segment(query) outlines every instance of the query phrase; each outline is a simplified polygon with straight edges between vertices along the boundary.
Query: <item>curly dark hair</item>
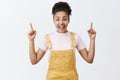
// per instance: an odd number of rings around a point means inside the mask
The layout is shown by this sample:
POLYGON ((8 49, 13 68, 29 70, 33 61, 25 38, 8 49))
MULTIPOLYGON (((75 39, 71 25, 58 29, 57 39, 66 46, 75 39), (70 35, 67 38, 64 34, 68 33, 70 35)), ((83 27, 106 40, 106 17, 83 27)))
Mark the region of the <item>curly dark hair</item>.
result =
POLYGON ((72 10, 71 9, 68 3, 66 2, 59 2, 55 3, 52 9, 52 13, 54 16, 56 12, 60 11, 64 11, 69 15, 71 15, 72 10))

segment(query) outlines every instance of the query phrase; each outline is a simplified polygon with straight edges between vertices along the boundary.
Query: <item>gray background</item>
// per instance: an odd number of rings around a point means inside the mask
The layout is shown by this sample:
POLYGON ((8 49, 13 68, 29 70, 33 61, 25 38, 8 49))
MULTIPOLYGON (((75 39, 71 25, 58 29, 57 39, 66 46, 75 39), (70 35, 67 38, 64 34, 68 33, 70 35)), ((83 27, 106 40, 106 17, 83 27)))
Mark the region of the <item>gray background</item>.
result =
MULTIPOLYGON (((55 27, 53 23, 51 12, 52 5, 56 2, 60 0, 0 0, 0 80, 45 80, 46 75, 47 71, 48 63, 49 52, 46 53, 46 54, 40 62, 36 65, 31 65, 29 57, 28 48, 28 38, 27 33, 30 29, 29 23, 32 22, 34 28, 37 32, 36 40, 35 45, 36 43, 36 50, 38 49, 39 43, 39 38, 43 36, 46 32, 47 33, 55 31, 55 27)), ((93 64, 89 64, 84 61, 78 53, 76 50, 76 56, 78 75, 79 73, 80 80, 120 80, 120 61, 120 50, 120 35, 119 37, 120 31, 120 0, 68 0, 64 0, 62 1, 67 1, 71 6, 73 12, 72 13, 71 20, 68 29, 75 32, 79 33, 85 43, 87 48, 89 47, 89 38, 87 32, 89 28, 90 22, 93 21, 94 25, 93 29, 95 29, 97 33, 96 42, 96 53, 95 57, 94 62, 93 64)))

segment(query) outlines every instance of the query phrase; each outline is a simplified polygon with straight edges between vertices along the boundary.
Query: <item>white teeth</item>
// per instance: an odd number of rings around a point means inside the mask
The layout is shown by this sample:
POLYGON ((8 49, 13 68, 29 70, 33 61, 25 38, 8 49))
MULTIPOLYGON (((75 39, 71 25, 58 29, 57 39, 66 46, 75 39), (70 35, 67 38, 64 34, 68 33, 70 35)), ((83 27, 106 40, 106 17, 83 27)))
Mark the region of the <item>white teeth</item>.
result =
POLYGON ((59 28, 64 28, 64 26, 59 26, 59 28))
POLYGON ((59 26, 57 27, 61 30, 64 30, 64 26, 59 26))

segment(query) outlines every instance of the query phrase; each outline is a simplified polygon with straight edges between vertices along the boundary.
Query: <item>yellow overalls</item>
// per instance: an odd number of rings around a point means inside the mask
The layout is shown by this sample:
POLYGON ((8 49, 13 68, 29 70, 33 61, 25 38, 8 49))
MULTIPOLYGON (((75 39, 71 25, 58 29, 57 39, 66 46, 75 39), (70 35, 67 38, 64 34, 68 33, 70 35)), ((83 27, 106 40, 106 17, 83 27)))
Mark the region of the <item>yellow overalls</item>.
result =
MULTIPOLYGON (((46 78, 46 80, 78 80, 78 76, 76 68, 75 54, 73 48, 75 45, 75 35, 72 31, 71 33, 71 45, 72 49, 68 50, 52 50, 50 56, 49 65, 48 72, 46 78)), ((52 48, 52 46, 48 33, 45 37, 47 41, 47 44, 50 51, 52 48)))

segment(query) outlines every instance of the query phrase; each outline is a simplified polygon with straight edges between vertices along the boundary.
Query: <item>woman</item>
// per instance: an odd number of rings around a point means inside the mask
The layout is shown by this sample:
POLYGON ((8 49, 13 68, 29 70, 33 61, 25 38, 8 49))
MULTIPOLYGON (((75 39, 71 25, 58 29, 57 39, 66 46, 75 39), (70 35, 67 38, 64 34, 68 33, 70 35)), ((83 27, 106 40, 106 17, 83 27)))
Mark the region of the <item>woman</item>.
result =
POLYGON ((56 32, 53 32, 45 35, 45 38, 42 40, 41 41, 40 47, 37 52, 35 52, 34 41, 34 39, 36 35, 36 31, 33 29, 32 24, 30 24, 31 28, 30 32, 28 33, 29 39, 29 49, 30 59, 32 64, 37 64, 42 58, 48 49, 50 50, 50 55, 48 71, 46 78, 46 80, 78 80, 78 76, 76 68, 75 55, 75 49, 77 49, 80 54, 85 61, 89 63, 92 63, 94 58, 95 50, 95 39, 96 33, 94 29, 91 27, 93 26, 91 22, 90 30, 89 28, 88 32, 90 39, 90 43, 89 50, 87 50, 84 44, 84 43, 79 35, 73 32, 68 31, 67 28, 70 21, 71 9, 68 3, 64 2, 56 2, 52 9, 53 19, 53 21, 56 27, 56 32))

